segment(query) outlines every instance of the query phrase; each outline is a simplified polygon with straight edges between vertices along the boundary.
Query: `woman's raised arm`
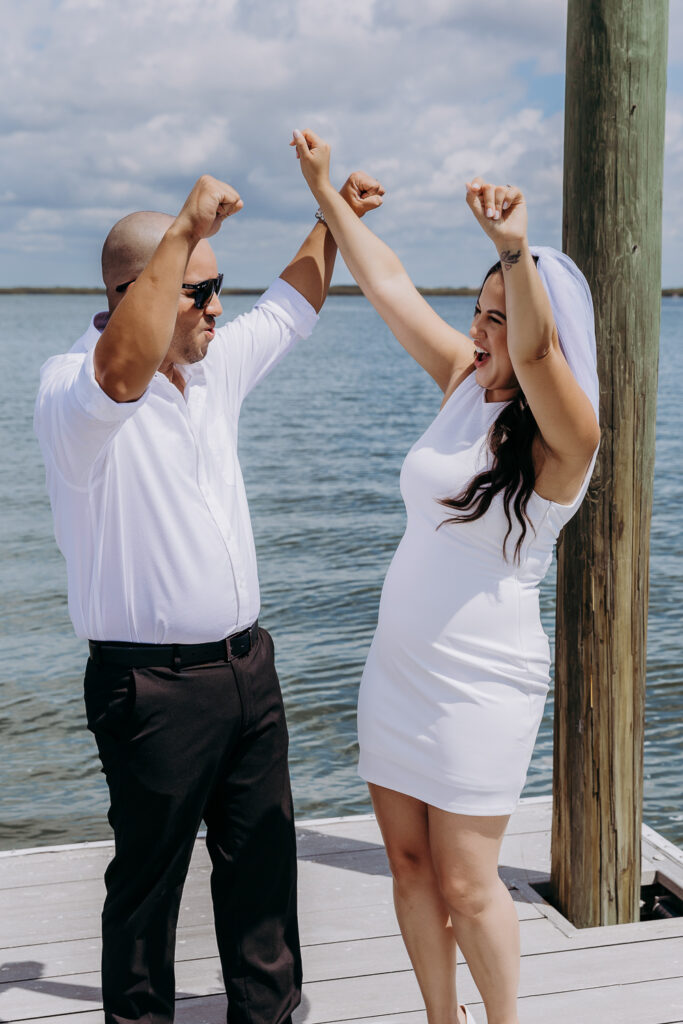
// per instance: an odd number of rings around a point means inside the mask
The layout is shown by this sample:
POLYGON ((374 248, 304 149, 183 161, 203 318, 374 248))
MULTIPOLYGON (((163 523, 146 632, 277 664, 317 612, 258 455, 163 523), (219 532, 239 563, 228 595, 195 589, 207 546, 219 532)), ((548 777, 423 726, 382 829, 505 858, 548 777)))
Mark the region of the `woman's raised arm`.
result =
POLYGON ((472 370, 474 348, 472 340, 446 323, 417 291, 396 254, 357 218, 331 184, 329 177, 330 146, 310 131, 294 132, 294 141, 303 174, 321 209, 346 264, 360 288, 403 346, 445 392, 472 370))
POLYGON ((496 246, 502 266, 507 320, 507 346, 516 377, 534 415, 543 443, 543 451, 537 467, 537 491, 553 500, 566 501, 580 484, 600 438, 598 422, 591 401, 574 376, 562 351, 549 298, 534 262, 527 239, 527 210, 522 192, 510 186, 497 186, 475 179, 467 188, 467 201, 477 221, 496 246))

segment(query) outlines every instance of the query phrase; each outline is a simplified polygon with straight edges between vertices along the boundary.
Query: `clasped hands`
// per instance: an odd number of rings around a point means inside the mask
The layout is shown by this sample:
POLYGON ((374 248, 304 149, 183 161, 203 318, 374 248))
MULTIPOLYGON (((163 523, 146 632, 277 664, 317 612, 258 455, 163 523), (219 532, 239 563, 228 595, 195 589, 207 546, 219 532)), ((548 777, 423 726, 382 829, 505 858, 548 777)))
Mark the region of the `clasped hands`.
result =
MULTIPOLYGON (((325 188, 332 188, 329 177, 330 145, 310 130, 302 132, 295 129, 290 146, 296 147, 296 154, 300 162, 302 172, 314 197, 319 201, 325 188)), ((360 218, 367 212, 380 206, 385 190, 379 181, 362 171, 352 173, 340 190, 340 194, 360 218)))

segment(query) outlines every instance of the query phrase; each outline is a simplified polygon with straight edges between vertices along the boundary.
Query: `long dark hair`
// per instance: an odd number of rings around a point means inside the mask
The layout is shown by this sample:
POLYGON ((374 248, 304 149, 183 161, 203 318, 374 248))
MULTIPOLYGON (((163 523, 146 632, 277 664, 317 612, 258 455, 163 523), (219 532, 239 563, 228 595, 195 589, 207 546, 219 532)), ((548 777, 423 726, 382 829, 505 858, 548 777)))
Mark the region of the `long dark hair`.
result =
MULTIPOLYGON (((523 392, 520 388, 516 395, 502 410, 488 431, 487 444, 493 457, 491 467, 476 475, 459 495, 451 498, 440 499, 440 504, 458 513, 446 519, 440 526, 452 523, 471 522, 478 520, 487 512, 496 494, 503 492, 503 506, 508 525, 503 544, 503 555, 507 560, 506 545, 513 528, 512 511, 520 525, 521 532, 515 546, 514 559, 519 563, 521 548, 527 533, 527 524, 534 528, 527 512, 527 506, 535 485, 535 471, 532 455, 533 442, 538 433, 538 427, 523 392)), ((489 277, 503 270, 499 261, 487 271, 479 295, 489 277)))

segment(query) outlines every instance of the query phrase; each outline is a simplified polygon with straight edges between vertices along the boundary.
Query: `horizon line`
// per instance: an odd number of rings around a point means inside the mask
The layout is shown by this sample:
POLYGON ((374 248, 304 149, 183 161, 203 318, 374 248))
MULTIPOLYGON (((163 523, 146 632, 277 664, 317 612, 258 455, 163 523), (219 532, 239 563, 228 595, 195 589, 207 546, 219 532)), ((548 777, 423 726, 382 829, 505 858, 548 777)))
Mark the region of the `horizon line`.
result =
MULTIPOLYGON (((0 295, 106 295, 104 287, 73 286, 15 286, 13 287, 0 287, 0 295)), ((467 286, 416 286, 419 293, 426 296, 460 296, 471 297, 479 294, 479 288, 467 286)), ((347 285, 331 285, 328 294, 332 296, 363 296, 362 291, 358 285, 351 284, 347 285)), ((244 295, 262 295, 268 287, 231 287, 222 289, 221 294, 237 296, 244 295)), ((661 297, 683 297, 683 286, 661 288, 661 297)))

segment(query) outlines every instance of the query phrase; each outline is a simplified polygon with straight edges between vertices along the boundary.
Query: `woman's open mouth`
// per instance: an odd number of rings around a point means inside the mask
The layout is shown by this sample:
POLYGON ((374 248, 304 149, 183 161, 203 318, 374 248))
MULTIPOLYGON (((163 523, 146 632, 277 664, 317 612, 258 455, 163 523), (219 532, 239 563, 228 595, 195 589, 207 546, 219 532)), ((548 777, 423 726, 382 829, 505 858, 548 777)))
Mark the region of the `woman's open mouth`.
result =
POLYGON ((480 347, 475 345, 475 352, 474 357, 475 365, 478 367, 482 365, 487 362, 490 357, 490 353, 486 350, 480 347))

